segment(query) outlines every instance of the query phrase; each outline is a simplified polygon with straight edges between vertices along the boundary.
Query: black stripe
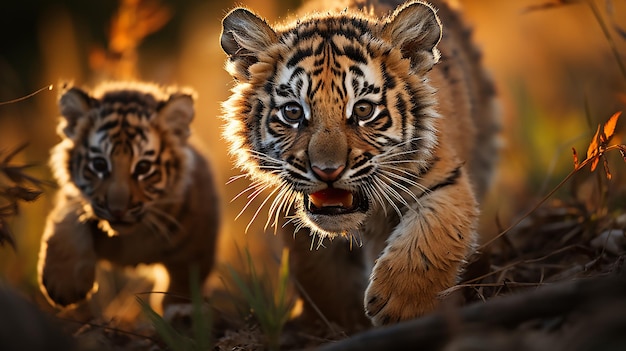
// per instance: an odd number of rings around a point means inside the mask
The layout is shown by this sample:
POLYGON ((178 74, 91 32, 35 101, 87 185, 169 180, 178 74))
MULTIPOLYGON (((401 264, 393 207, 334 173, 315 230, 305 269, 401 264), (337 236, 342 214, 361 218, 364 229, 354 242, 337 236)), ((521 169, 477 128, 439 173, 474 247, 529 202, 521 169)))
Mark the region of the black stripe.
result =
POLYGON ((395 106, 401 119, 402 129, 402 138, 403 140, 407 140, 406 132, 407 116, 406 117, 407 111, 407 107, 406 102, 401 95, 396 96, 396 101, 395 106))
POLYGON ((298 49, 292 57, 288 60, 287 65, 288 69, 295 66, 299 63, 305 58, 312 55, 314 51, 310 48, 305 48, 307 49, 298 49))
POLYGON ((308 95, 307 93, 308 98, 312 100, 317 92, 322 86, 324 81, 320 79, 318 83, 313 89, 309 90, 308 95))
POLYGON ((112 129, 119 126, 121 120, 117 119, 116 120, 108 122, 104 124, 97 129, 97 132, 99 132, 112 129))
POLYGON ((293 79, 301 74, 306 74, 305 69, 301 67, 299 67, 295 69, 294 70, 290 76, 289 81, 293 81, 293 79))
POLYGON ((382 62, 380 67, 384 82, 384 87, 387 89, 392 89, 396 87, 396 81, 394 77, 390 75, 384 62, 382 62))
POLYGON ((353 65, 349 67, 349 71, 358 76, 362 77, 364 76, 364 72, 356 65, 353 65))
POLYGON ((364 175, 369 174, 373 168, 373 166, 371 165, 369 165, 360 170, 356 172, 352 175, 352 178, 357 178, 364 175))
POLYGON ((366 124, 371 126, 379 132, 384 132, 391 128, 393 124, 393 121, 389 114, 388 110, 384 109, 386 110, 381 111, 379 115, 371 122, 366 124))
POLYGON ((360 159, 352 165, 353 170, 362 166, 370 160, 373 156, 372 154, 368 152, 364 152, 363 154, 359 156, 360 159))
POLYGON ((283 97, 294 96, 294 94, 292 89, 289 85, 285 84, 280 84, 276 89, 276 94, 279 96, 283 97))
POLYGON ((295 179, 297 179, 305 181, 309 181, 309 179, 307 177, 303 176, 298 173, 291 170, 288 170, 289 176, 295 179))
POLYGON ((336 93, 339 95, 339 99, 337 99, 337 101, 342 100, 344 100, 345 95, 343 91, 342 92, 343 87, 338 86, 334 80, 332 81, 331 82, 331 88, 332 92, 336 93))
POLYGON ((426 191, 420 195, 420 199, 423 195, 429 194, 446 187, 452 185, 456 184, 457 181, 461 174, 461 166, 458 166, 457 168, 453 170, 449 176, 441 182, 431 187, 426 191))
POLYGON ((347 45, 343 47, 344 54, 345 56, 354 61, 358 63, 366 64, 367 60, 365 56, 362 51, 358 48, 352 45, 347 45))

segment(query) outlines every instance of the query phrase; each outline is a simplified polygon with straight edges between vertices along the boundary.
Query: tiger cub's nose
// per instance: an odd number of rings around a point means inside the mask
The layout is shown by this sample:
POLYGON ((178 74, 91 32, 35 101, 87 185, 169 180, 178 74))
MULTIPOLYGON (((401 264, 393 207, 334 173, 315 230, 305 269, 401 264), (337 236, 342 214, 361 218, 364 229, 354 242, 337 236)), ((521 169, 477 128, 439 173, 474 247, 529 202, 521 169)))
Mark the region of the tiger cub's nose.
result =
POLYGON ((337 179, 344 169, 345 167, 346 166, 342 165, 337 168, 326 168, 322 169, 316 166, 312 166, 312 169, 315 174, 322 180, 327 182, 334 181, 337 179))

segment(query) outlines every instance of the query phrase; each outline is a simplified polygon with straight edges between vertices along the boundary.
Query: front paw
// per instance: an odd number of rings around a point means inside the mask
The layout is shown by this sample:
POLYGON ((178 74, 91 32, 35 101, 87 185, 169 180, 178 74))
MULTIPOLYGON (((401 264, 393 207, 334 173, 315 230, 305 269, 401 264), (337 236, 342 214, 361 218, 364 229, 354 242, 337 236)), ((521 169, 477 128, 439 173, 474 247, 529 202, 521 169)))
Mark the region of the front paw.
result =
POLYGON ((377 262, 373 269, 368 288, 366 289, 364 301, 366 314, 375 326, 390 324, 418 317, 434 310, 438 303, 437 294, 440 290, 431 284, 434 283, 429 279, 433 272, 429 272, 425 269, 410 266, 406 258, 399 256, 382 255, 377 262))
POLYGON ((200 323, 206 325, 210 324, 210 319, 214 314, 208 304, 197 305, 190 303, 176 303, 170 304, 164 307, 163 319, 178 331, 191 331, 194 323, 200 323))
POLYGON ((97 290, 97 284, 94 283, 95 279, 95 259, 84 259, 79 261, 73 260, 61 260, 57 261, 47 260, 42 270, 41 279, 45 294, 51 303, 62 307, 66 307, 84 300, 97 290))

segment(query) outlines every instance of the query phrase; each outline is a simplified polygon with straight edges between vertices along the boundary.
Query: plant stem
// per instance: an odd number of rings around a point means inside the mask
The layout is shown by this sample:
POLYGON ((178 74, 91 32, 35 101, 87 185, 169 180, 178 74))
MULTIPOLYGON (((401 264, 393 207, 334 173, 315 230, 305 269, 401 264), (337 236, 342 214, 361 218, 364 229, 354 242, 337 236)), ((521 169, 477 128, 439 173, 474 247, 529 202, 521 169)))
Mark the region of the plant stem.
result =
POLYGON ((626 67, 623 62, 614 40, 605 22, 602 17, 598 8, 593 0, 588 0, 587 3, 592 11, 593 15, 600 26, 607 41, 616 59, 617 63, 619 67, 624 80, 626 80, 626 67))

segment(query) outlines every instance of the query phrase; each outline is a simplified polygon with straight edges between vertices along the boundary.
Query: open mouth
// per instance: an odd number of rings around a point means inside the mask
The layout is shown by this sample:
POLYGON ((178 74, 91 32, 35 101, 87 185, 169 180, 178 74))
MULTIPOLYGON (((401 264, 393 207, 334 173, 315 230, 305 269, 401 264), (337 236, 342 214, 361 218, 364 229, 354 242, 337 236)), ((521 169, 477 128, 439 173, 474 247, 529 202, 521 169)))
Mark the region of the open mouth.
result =
POLYGON ((359 193, 353 193, 347 190, 332 188, 329 188, 310 194, 305 198, 305 208, 313 214, 326 215, 338 215, 356 212, 365 212, 367 209, 367 203, 359 193))

